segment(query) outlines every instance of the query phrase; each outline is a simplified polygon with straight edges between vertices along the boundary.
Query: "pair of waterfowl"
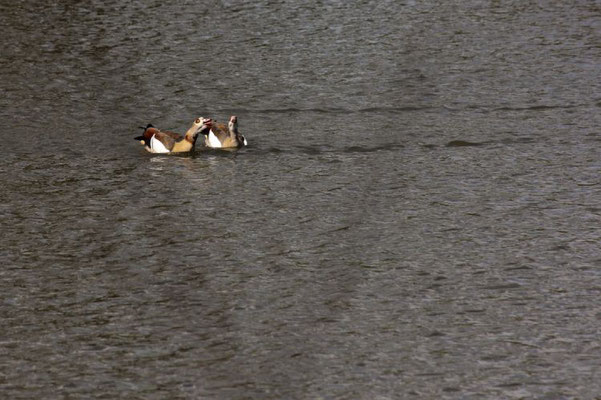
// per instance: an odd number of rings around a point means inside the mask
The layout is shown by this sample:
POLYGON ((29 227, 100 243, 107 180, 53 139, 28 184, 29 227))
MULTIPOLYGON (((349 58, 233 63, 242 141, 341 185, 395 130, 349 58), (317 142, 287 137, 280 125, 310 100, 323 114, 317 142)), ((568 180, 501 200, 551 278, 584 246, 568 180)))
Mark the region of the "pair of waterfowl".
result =
POLYGON ((239 133, 236 116, 231 116, 227 127, 223 124, 214 123, 213 119, 200 117, 196 119, 184 135, 170 131, 162 131, 149 124, 145 127, 142 135, 135 138, 141 142, 150 153, 177 153, 193 151, 197 139, 199 134, 205 135, 205 145, 210 148, 235 148, 246 146, 247 142, 244 136, 239 133))

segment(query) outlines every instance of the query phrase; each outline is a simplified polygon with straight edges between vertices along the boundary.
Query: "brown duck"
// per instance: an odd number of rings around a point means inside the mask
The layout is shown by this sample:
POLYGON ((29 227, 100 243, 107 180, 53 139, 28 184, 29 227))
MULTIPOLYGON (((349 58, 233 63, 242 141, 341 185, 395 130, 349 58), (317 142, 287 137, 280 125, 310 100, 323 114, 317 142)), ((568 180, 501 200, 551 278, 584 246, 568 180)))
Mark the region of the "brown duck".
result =
POLYGON ((244 146, 247 146, 248 143, 244 136, 239 133, 238 129, 237 116, 231 116, 227 127, 223 124, 214 124, 208 132, 204 130, 205 140, 205 146, 212 148, 236 148, 244 146))
POLYGON ((212 120, 207 118, 200 117, 195 120, 192 125, 184 135, 170 131, 161 131, 150 124, 141 128, 145 130, 142 135, 135 138, 141 142, 149 152, 156 153, 174 153, 189 152, 193 150, 199 134, 208 134, 212 126, 212 120))

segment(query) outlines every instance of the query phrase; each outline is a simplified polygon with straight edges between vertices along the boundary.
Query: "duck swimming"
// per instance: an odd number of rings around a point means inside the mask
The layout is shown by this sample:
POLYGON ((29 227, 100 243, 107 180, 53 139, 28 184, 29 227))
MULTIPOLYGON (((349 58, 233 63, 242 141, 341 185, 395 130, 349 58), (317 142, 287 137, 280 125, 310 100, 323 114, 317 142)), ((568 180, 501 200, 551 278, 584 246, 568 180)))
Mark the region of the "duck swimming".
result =
POLYGON ((193 151, 197 138, 199 134, 208 134, 212 126, 212 119, 200 117, 195 119, 192 125, 184 135, 170 131, 162 131, 149 124, 141 129, 145 129, 142 135, 134 138, 139 141, 144 145, 146 150, 152 153, 180 153, 193 151))
POLYGON ((204 131, 205 139, 205 146, 211 148, 237 148, 247 146, 248 143, 245 137, 239 133, 238 128, 237 116, 231 116, 227 127, 223 124, 214 124, 209 131, 204 131))

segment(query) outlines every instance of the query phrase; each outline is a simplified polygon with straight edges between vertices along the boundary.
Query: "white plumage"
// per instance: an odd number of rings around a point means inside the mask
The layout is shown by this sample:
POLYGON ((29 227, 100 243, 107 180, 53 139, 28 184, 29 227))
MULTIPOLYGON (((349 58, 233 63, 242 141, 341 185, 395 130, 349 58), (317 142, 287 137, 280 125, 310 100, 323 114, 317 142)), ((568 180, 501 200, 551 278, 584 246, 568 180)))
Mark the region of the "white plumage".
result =
POLYGON ((165 145, 153 136, 150 141, 150 147, 153 153, 167 153, 171 152, 165 147, 165 145))
POLYGON ((208 139, 208 146, 214 148, 221 148, 222 146, 222 144, 212 130, 209 132, 208 139))

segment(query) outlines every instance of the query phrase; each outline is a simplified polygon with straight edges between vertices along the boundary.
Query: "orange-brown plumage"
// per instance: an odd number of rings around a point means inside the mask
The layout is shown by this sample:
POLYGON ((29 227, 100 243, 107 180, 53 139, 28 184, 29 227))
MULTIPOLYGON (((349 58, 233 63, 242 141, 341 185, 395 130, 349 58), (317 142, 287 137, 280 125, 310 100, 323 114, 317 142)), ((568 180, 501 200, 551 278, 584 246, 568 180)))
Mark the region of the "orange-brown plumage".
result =
POLYGON ((140 127, 145 130, 142 135, 135 138, 145 146, 148 151, 157 153, 180 152, 187 152, 193 150, 196 141, 197 135, 206 130, 208 132, 212 125, 212 120, 200 117, 196 119, 192 125, 184 135, 170 131, 162 131, 149 124, 145 127, 140 127))
POLYGON ((215 123, 208 133, 209 134, 205 134, 205 146, 212 148, 222 148, 226 149, 237 148, 247 145, 247 142, 243 135, 238 132, 237 120, 237 116, 231 116, 228 125, 220 123, 215 123))

